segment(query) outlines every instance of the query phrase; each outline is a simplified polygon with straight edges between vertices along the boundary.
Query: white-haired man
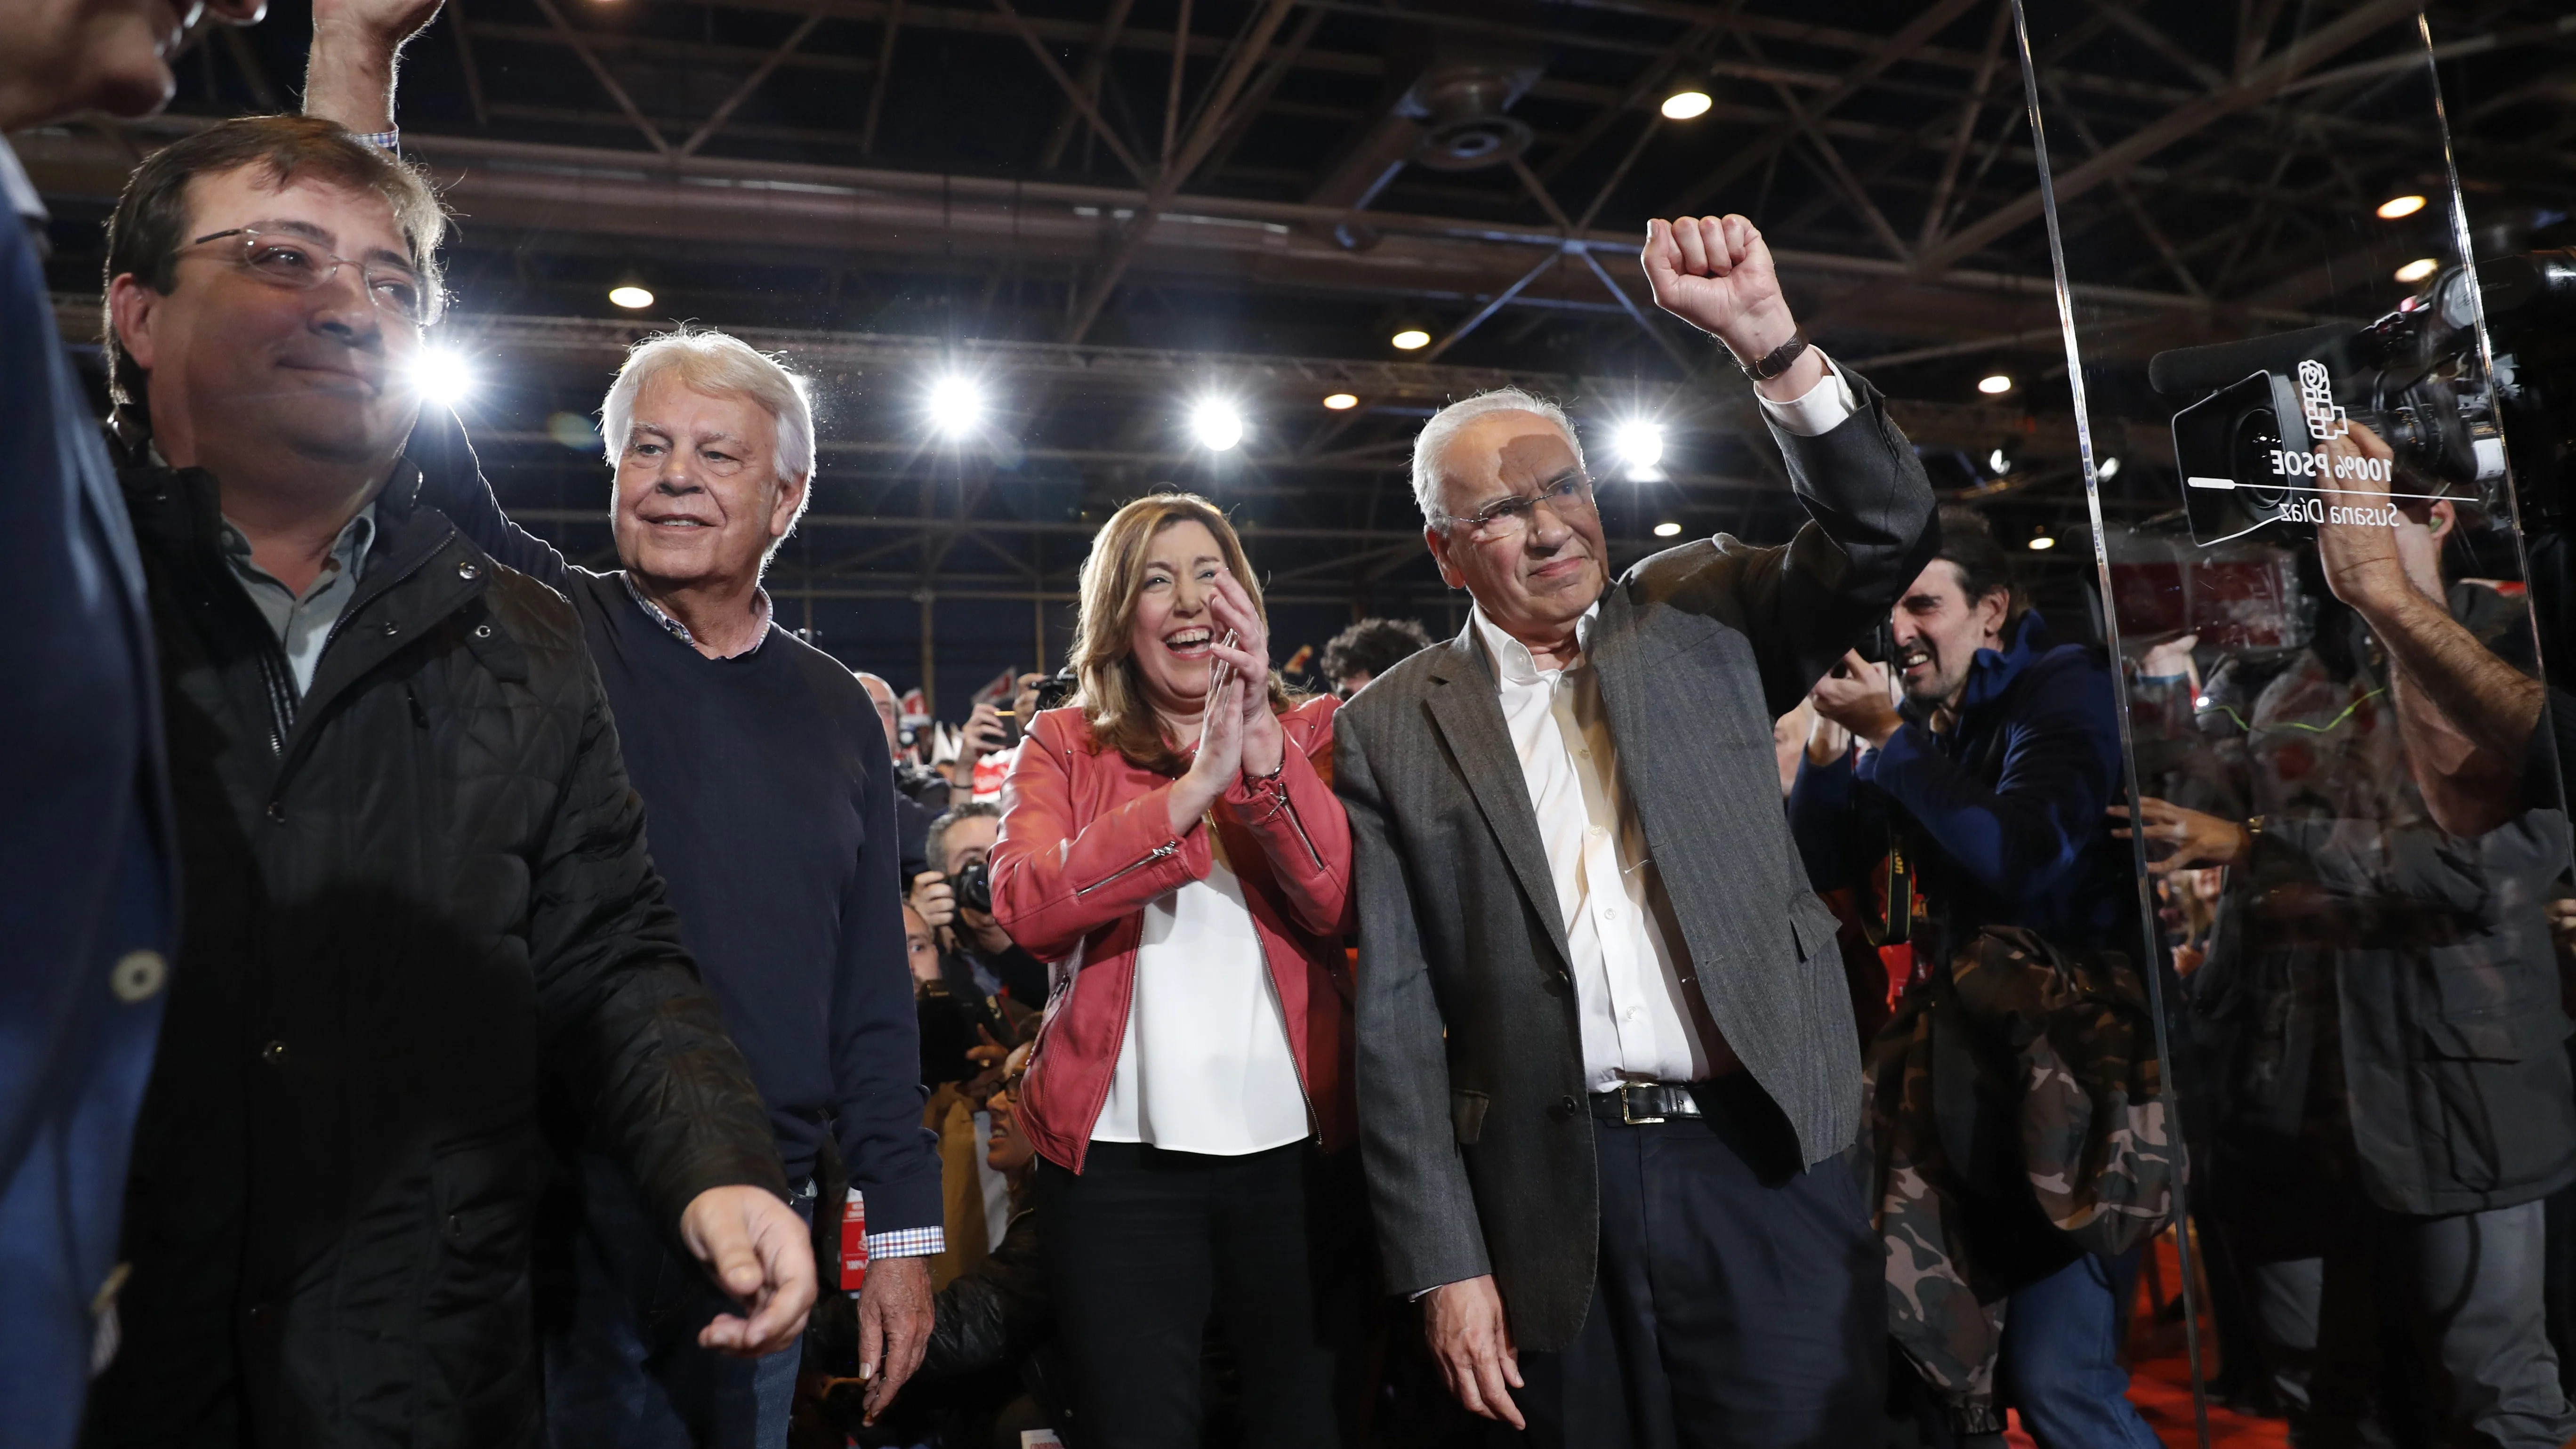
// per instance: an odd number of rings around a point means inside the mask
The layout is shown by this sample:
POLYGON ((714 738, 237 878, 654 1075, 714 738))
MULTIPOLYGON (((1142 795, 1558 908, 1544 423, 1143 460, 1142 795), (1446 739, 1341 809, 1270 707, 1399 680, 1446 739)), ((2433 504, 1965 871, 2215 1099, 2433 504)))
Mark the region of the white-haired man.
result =
MULTIPOLYGON (((426 418, 410 449, 424 471, 423 495, 497 558, 570 596, 606 693, 682 932, 761 1091, 799 1212, 815 1212, 814 1166, 827 1136, 864 1211, 869 1262, 858 1307, 861 1369, 872 1419, 918 1367, 932 1322, 928 1260, 945 1245, 936 1138, 921 1127, 917 1024, 904 942, 890 747, 871 698, 847 667, 773 623, 762 572, 809 502, 816 443, 806 381, 729 334, 684 328, 635 345, 601 406, 619 570, 582 569, 504 517, 452 413, 426 418)), ((548 1318, 546 1395, 554 1443, 784 1445, 799 1356, 793 1347, 748 1364, 703 1351, 696 1333, 723 1305, 644 1217, 614 1164, 585 1155, 579 1173, 583 1210, 572 1246, 574 1302, 548 1318)), ((381 137, 394 125, 396 51, 434 15, 439 0, 328 0, 336 25, 317 25, 307 64, 307 110, 381 137)))
MULTIPOLYGON (((848 668, 774 623, 761 573, 809 500, 815 441, 804 379, 722 332, 681 330, 636 344, 600 409, 613 478, 610 521, 622 569, 584 570, 505 519, 450 417, 437 447, 415 438, 428 497, 497 558, 569 594, 582 619, 685 936, 769 1105, 782 1159, 810 1218, 819 1145, 828 1134, 865 1209, 871 1264, 860 1299, 861 1359, 878 1410, 917 1366, 931 1324, 927 1258, 943 1247, 939 1162, 921 1117, 916 1020, 904 947, 891 754, 874 701, 848 668)), ((798 1356, 790 1350, 745 1368, 697 1350, 694 1324, 716 1305, 637 1214, 624 1181, 603 1159, 584 1159, 572 1313, 548 1341, 548 1407, 559 1443, 631 1443, 783 1445, 798 1356)))
POLYGON ((1785 547, 1757 548, 1720 534, 1643 560, 1616 582, 1577 434, 1558 407, 1517 391, 1468 399, 1435 416, 1418 437, 1413 471, 1428 544, 1446 580, 1475 599, 1467 629, 1381 673, 1336 716, 1336 781, 1353 826, 1360 945, 1357 1060, 1363 1151, 1390 1287, 1421 1297, 1434 1356, 1463 1404, 1552 1446, 1850 1446, 1874 1437, 1884 1352, 1884 1274, 1852 1152, 1861 1100, 1855 1030, 1829 912, 1807 887, 1783 817, 1769 742, 1773 723, 1881 616, 1934 548, 1932 490, 1872 390, 1800 341, 1758 232, 1732 216, 1652 222, 1643 261, 1658 304, 1721 340, 1753 379, 1812 521, 1785 547))

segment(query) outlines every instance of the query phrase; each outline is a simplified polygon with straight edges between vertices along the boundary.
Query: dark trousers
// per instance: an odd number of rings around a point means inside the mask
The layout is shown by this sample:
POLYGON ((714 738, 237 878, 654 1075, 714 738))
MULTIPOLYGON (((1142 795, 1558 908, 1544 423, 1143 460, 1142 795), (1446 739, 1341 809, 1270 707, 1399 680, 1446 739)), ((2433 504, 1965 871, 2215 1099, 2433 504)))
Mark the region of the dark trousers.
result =
MULTIPOLYGON (((584 1152, 578 1160, 581 1218, 569 1244, 568 1301, 548 1305, 541 1324, 549 1449, 783 1449, 802 1343, 753 1361, 719 1355, 696 1344, 697 1333, 718 1314, 743 1311, 708 1278, 702 1266, 670 1249, 622 1171, 602 1157, 584 1152)), ((810 1224, 815 1199, 810 1181, 794 1203, 810 1224)))
POLYGON ((1061 1343, 1074 1376, 1074 1426, 1081 1449, 1194 1449, 1200 1440, 1202 1351, 1211 1310, 1239 1366, 1245 1446, 1311 1449, 1349 1442, 1366 1280, 1355 1153, 1327 1157, 1300 1143, 1234 1158, 1171 1152, 1139 1144, 1092 1143, 1080 1175, 1041 1159, 1037 1183, 1043 1259, 1061 1343))
POLYGON ((2545 1328, 2541 1275, 2544 1258, 2544 1204, 2531 1204, 2451 1217, 2412 1218, 2356 1207, 2328 1240, 2298 1243, 2282 1232, 2240 1231, 2255 1313, 2297 1446, 2315 1449, 2422 1441, 2519 1449, 2557 1449, 2576 1428, 2545 1328))
POLYGON ((1530 1425, 1526 1441, 1543 1449, 1850 1449, 1882 1438, 1886 1322, 1884 1258, 1866 1216, 1861 1168, 1851 1150, 1803 1172, 1786 1120, 1748 1076, 1739 1074, 1696 1089, 1706 1117, 1631 1127, 1594 1112, 1602 1228, 1591 1308, 1574 1341, 1560 1352, 1519 1355, 1526 1388, 1514 1395, 1530 1425))

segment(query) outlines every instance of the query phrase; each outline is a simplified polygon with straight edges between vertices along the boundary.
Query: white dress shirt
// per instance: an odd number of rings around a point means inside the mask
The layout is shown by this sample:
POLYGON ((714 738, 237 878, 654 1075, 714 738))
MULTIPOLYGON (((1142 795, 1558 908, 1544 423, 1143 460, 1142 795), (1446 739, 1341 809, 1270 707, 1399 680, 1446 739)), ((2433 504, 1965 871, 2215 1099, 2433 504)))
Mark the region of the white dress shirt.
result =
POLYGON ((1105 1102, 1091 1135, 1095 1141, 1148 1143, 1168 1150, 1227 1156, 1250 1154, 1301 1140, 1310 1133, 1307 1104, 1287 1034, 1284 1013, 1252 915, 1220 846, 1212 851, 1209 875, 1147 904, 1126 1029, 1105 1102))

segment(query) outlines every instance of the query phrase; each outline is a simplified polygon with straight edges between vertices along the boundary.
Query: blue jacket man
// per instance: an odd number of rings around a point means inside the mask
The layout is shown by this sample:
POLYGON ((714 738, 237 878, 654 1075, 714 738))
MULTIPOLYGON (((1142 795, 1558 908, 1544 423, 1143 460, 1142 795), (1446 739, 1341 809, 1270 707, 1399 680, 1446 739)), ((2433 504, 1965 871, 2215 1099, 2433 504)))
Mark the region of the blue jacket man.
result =
POLYGON ((1902 723, 1877 748, 1818 764, 1811 749, 1789 798, 1793 832, 1812 883, 1821 891, 1853 885, 1886 853, 1891 827, 1905 844, 1944 943, 1919 942, 1917 960, 1959 944, 1985 923, 2023 925, 2063 945, 2135 950, 2125 927, 2136 919, 2127 848, 2103 829, 2104 810, 2118 798, 2120 763, 2112 680, 2098 648, 2052 644, 2043 617, 2032 609, 2010 626, 2001 647, 1976 650, 1946 729, 1932 727, 1944 707, 1909 696, 1897 713, 1902 723))
MULTIPOLYGON (((1988 924, 2028 927, 2063 947, 2137 950, 2135 892, 2126 845, 2111 836, 2105 816, 2122 784, 2115 682, 2099 649, 2051 643, 2042 617, 2019 606, 2007 556, 1973 512, 1944 510, 1939 552, 1891 613, 1892 666, 1902 684, 1902 705, 1891 701, 1886 672, 1854 655, 1814 690, 1819 721, 1789 800, 1792 833, 1817 890, 1855 886, 1864 915, 1878 905, 1869 876, 1893 843, 1901 846, 1930 909, 1911 934, 1918 979, 1988 924)), ((2000 1352, 2006 1394, 2040 1443, 2153 1449, 2157 1441, 2126 1398, 2127 1373, 2118 1363, 2122 1310, 2137 1257, 2077 1256, 2071 1248, 2010 1294, 2000 1352)))
MULTIPOLYGON (((0 572, 17 590, 18 647, 0 742, 0 934, 9 955, 0 974, 0 1419, 12 1444, 41 1449, 73 1441, 90 1371, 114 1351, 115 1256, 129 1144, 154 1049, 178 926, 169 796, 141 564, 96 422, 62 348, 41 265, 46 211, 6 141, 0 139, 0 468, 12 522, 0 539, 0 572)), ((160 108, 175 85, 154 26, 115 24, 87 13, 117 8, 97 0, 46 9, 0 0, 0 136, 83 110, 138 117, 160 108)), ((212 0, 183 10, 233 24, 257 18, 258 0, 212 0)))

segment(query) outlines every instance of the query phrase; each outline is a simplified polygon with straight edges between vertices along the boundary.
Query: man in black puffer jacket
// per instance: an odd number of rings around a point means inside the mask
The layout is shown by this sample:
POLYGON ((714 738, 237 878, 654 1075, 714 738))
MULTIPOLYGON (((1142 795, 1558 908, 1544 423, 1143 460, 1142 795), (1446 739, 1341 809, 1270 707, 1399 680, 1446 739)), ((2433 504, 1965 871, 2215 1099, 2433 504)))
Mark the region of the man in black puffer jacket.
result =
POLYGON ((748 1355, 794 1341, 814 1293, 814 1269, 755 1088, 681 945, 577 620, 561 597, 495 564, 416 498, 418 472, 396 458, 419 406, 405 380, 433 306, 439 211, 415 174, 326 121, 273 117, 224 122, 160 151, 137 170, 110 226, 111 345, 126 498, 144 558, 163 681, 186 893, 184 941, 128 1183, 122 1355, 93 1388, 91 1443, 487 1449, 537 1444, 542 1430, 528 1258, 550 1127, 581 1136, 628 1172, 662 1232, 707 1265, 746 1313, 710 1324, 701 1342, 748 1355))

